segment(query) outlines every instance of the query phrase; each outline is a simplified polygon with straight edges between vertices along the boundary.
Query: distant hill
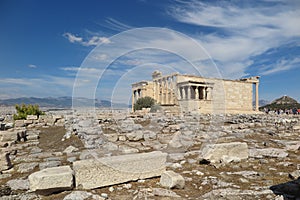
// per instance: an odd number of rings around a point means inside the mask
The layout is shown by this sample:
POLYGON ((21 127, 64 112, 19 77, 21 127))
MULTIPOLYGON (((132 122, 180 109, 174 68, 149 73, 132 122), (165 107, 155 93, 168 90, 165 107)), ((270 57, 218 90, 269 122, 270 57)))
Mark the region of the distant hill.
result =
MULTIPOLYGON (((270 103, 270 101, 266 100, 259 100, 259 107, 265 106, 266 105, 270 103)), ((253 106, 255 106, 255 101, 253 101, 253 106)))
MULTIPOLYGON (((0 105, 5 106, 13 106, 17 104, 23 104, 21 103, 28 104, 36 104, 40 106, 41 107, 62 108, 71 108, 72 106, 72 97, 59 97, 55 98, 51 97, 44 98, 28 97, 24 97, 20 98, 8 99, 0 100, 0 105)), ((91 105, 95 102, 95 106, 98 107, 111 107, 112 103, 110 101, 104 100, 81 98, 77 98, 76 101, 77 105, 91 105)), ((123 108, 127 108, 129 106, 125 104, 114 104, 113 107, 123 108)))
POLYGON ((294 99, 290 97, 285 95, 286 96, 279 97, 281 98, 276 99, 269 104, 268 104, 259 108, 263 109, 266 108, 270 108, 271 110, 282 109, 291 109, 296 108, 300 109, 300 104, 294 99))

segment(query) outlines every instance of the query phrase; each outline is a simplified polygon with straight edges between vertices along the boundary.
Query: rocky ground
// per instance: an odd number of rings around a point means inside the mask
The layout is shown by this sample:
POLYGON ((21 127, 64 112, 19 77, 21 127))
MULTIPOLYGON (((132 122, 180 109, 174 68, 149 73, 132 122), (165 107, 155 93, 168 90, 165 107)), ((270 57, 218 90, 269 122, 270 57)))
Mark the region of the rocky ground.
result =
POLYGON ((300 131, 299 126, 300 116, 288 115, 203 115, 189 114, 174 116, 170 114, 156 113, 133 115, 123 111, 108 112, 103 111, 72 113, 68 111, 58 111, 54 113, 47 113, 47 117, 29 121, 18 122, 18 127, 11 128, 5 131, 0 131, 1 140, 0 179, 0 199, 144 199, 270 199, 284 199, 280 196, 275 196, 269 187, 273 185, 289 181, 300 176, 300 156, 299 152, 300 144, 299 137, 300 131), (101 188, 85 189, 76 186, 65 191, 51 192, 50 187, 47 195, 32 191, 28 178, 32 174, 44 169, 61 166, 68 166, 73 167, 73 163, 80 160, 94 159, 147 152, 159 151, 167 153, 166 170, 174 172, 174 176, 179 176, 178 180, 184 180, 173 187, 162 184, 161 176, 109 185, 101 188))

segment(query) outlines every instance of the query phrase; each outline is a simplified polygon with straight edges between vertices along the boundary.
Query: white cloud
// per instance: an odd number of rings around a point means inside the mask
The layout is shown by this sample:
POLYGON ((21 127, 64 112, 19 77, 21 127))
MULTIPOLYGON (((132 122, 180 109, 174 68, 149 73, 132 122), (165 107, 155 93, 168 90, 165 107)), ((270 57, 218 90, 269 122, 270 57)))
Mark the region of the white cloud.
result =
POLYGON ((59 69, 62 69, 60 70, 69 71, 74 71, 76 72, 80 70, 82 71, 89 72, 93 73, 99 71, 99 69, 95 68, 88 68, 74 67, 63 67, 59 69))
POLYGON ((68 33, 64 33, 63 36, 67 38, 71 43, 76 43, 80 44, 84 46, 96 46, 100 44, 106 44, 110 43, 110 42, 109 38, 106 37, 94 36, 87 40, 85 40, 81 37, 75 36, 74 34, 70 33, 66 32, 68 33))
MULTIPOLYGON (((195 35, 195 37, 209 52, 212 58, 219 61, 223 72, 227 72, 228 70, 235 71, 235 75, 244 74, 248 66, 253 63, 253 57, 261 55, 270 49, 278 48, 288 43, 295 38, 300 37, 300 23, 298 22, 300 18, 300 6, 295 6, 295 3, 286 2, 276 3, 271 5, 260 2, 254 2, 250 5, 239 3, 233 4, 229 2, 210 2, 206 3, 197 1, 191 1, 180 3, 169 10, 169 14, 177 20, 181 22, 201 26, 207 26, 215 28, 215 32, 209 34, 195 35)), ((268 69, 267 73, 260 72, 265 75, 277 72, 278 68, 274 66, 274 69, 268 69)), ((236 78, 227 73, 228 78, 236 78)), ((290 69, 287 64, 285 69, 290 69)))
POLYGON ((123 31, 134 28, 134 27, 131 26, 121 22, 115 19, 112 18, 108 18, 104 21, 108 24, 108 26, 104 25, 104 26, 113 30, 119 31, 123 31))
POLYGON ((97 61, 103 61, 108 59, 110 57, 106 54, 97 54, 95 55, 94 55, 90 58, 97 61))
POLYGON ((102 43, 105 44, 111 43, 110 42, 110 40, 108 38, 104 37, 93 36, 92 38, 87 41, 82 43, 83 45, 88 46, 95 46, 102 43))
POLYGON ((83 38, 76 36, 73 34, 66 32, 68 33, 64 33, 63 36, 67 38, 71 43, 75 43, 76 42, 81 43, 83 40, 83 38))
POLYGON ((0 81, 0 85, 1 83, 4 84, 12 84, 28 86, 33 85, 33 81, 37 79, 31 79, 31 82, 29 79, 15 78, 1 78, 0 81))
POLYGON ((79 67, 63 67, 59 69, 62 69, 60 70, 69 71, 78 71, 79 69, 79 67))
POLYGON ((285 71, 298 67, 300 67, 300 58, 295 58, 291 60, 283 59, 279 61, 274 65, 270 66, 265 66, 260 69, 262 75, 267 75, 271 74, 285 71))
POLYGON ((31 68, 37 68, 37 66, 33 64, 29 64, 28 67, 31 68))

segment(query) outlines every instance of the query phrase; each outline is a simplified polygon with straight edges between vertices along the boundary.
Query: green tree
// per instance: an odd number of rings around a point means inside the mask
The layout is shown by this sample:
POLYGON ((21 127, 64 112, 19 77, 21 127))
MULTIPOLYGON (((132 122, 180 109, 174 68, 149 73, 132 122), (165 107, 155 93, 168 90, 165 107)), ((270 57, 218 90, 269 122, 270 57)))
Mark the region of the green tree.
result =
POLYGON ((155 104, 155 100, 152 98, 148 96, 144 97, 142 97, 138 99, 134 105, 134 109, 135 111, 138 110, 142 110, 142 108, 150 108, 155 104))
POLYGON ((16 104, 15 106, 17 113, 18 114, 14 114, 13 118, 15 119, 13 120, 26 119, 27 115, 35 115, 39 116, 40 115, 44 115, 45 113, 40 110, 38 105, 31 105, 33 104, 26 105, 24 104, 20 105, 16 104))

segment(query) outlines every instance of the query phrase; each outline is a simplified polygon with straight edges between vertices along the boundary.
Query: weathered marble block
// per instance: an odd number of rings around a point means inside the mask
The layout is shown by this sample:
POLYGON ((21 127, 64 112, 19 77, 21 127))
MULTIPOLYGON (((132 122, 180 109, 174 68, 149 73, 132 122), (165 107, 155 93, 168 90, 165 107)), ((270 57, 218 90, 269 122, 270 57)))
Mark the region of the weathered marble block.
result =
POLYGON ((107 157, 97 159, 93 159, 76 161, 73 163, 73 167, 75 174, 76 187, 86 189, 90 189, 122 183, 135 180, 148 178, 160 176, 165 170, 165 165, 167 154, 159 151, 154 151, 156 152, 134 154, 117 156, 107 157))
POLYGON ((249 155, 249 152, 247 143, 237 142, 233 142, 229 143, 212 144, 205 146, 202 150, 202 158, 206 160, 208 160, 213 163, 217 163, 222 162, 228 163, 233 161, 235 162, 240 161, 244 159, 247 159, 249 155))
POLYGON ((42 192, 49 193, 66 190, 74 188, 73 187, 73 170, 69 167, 71 166, 63 166, 59 167, 47 168, 37 172, 33 173, 28 177, 31 192, 32 191, 38 191, 42 192))

